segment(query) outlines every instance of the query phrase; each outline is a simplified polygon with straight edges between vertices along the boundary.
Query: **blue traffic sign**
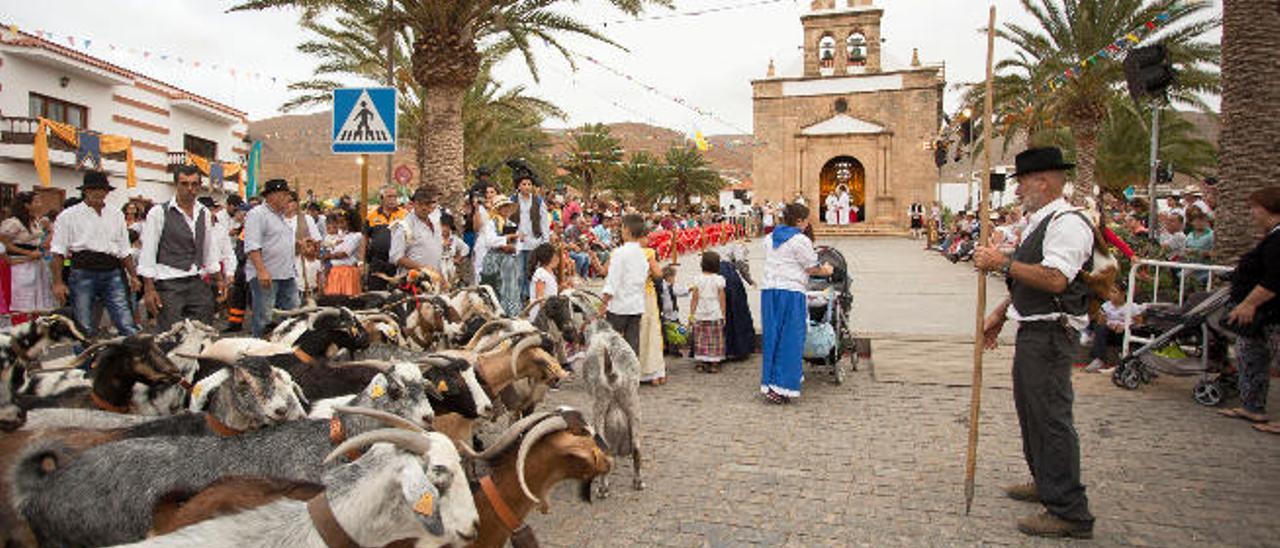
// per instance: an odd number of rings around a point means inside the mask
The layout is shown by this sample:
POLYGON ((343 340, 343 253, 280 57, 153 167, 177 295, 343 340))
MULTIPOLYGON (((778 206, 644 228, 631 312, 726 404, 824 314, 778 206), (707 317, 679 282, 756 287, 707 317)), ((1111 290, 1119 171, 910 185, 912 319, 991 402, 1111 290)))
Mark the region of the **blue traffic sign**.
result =
POLYGON ((341 88, 333 90, 331 149, 333 153, 366 154, 388 154, 396 152, 396 89, 388 87, 373 88, 341 88))

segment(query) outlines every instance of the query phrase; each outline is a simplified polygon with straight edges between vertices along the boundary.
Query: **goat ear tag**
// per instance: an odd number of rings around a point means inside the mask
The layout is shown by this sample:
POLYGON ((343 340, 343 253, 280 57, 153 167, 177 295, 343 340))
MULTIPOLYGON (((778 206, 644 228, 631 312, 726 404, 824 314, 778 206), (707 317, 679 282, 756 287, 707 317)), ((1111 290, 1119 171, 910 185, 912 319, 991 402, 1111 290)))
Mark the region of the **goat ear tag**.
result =
POLYGON ((434 512, 434 496, 429 492, 425 492, 413 506, 414 511, 424 516, 432 516, 434 512))
POLYGON ((385 395, 385 388, 380 384, 375 384, 370 391, 370 395, 371 399, 378 399, 385 395))
POLYGON ((442 394, 447 391, 448 387, 446 381, 442 379, 438 382, 437 389, 442 394))
POLYGON ((434 515, 434 504, 435 500, 434 489, 424 472, 417 465, 407 465, 402 468, 400 477, 402 493, 406 501, 412 501, 413 510, 420 515, 429 517, 434 515))

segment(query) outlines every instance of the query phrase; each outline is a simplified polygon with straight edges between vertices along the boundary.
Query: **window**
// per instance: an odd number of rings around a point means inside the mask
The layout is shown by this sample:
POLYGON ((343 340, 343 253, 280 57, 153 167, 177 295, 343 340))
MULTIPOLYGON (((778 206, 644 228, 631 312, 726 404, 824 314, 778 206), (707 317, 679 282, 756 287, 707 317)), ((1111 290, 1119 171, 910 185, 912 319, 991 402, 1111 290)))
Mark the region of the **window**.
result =
POLYGON ((184 151, 194 154, 211 161, 217 161, 217 144, 213 141, 188 134, 184 134, 184 151))
POLYGON ((13 211, 14 201, 16 197, 17 189, 17 184, 0 183, 0 217, 7 218, 13 215, 13 211))
POLYGON ((834 66, 834 58, 836 47, 836 40, 829 35, 822 37, 819 43, 819 63, 821 68, 830 68, 834 66))
POLYGON ((87 128, 88 110, 85 106, 34 93, 29 93, 29 115, 34 118, 43 117, 55 121, 68 124, 78 128, 87 128))
POLYGON ((853 66, 861 66, 865 64, 867 51, 867 41, 863 34, 855 32, 847 38, 846 43, 848 65, 853 66))

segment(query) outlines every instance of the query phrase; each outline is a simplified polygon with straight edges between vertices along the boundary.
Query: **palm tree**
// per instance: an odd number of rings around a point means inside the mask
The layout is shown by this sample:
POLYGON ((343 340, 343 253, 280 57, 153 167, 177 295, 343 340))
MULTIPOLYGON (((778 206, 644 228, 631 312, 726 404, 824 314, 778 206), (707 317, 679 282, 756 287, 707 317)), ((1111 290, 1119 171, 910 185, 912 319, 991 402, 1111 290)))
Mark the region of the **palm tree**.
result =
POLYGON ((726 184, 717 171, 710 167, 704 155, 695 148, 678 144, 670 146, 665 155, 665 182, 662 194, 675 196, 682 209, 687 209, 692 196, 710 196, 718 193, 726 184))
MULTIPOLYGON (((538 74, 533 49, 535 40, 547 45, 572 62, 572 53, 559 39, 564 35, 585 37, 612 45, 616 44, 583 22, 553 8, 569 4, 570 0, 246 0, 232 10, 263 9, 278 7, 302 7, 305 15, 335 10, 342 13, 370 10, 379 12, 379 36, 402 32, 411 46, 409 64, 413 80, 423 89, 423 118, 430 130, 426 132, 422 151, 426 157, 423 184, 455 196, 461 193, 466 178, 463 107, 466 92, 479 76, 483 58, 481 44, 521 53, 536 81, 538 74)), ((612 5, 629 15, 639 14, 647 4, 670 6, 672 0, 608 0, 612 5)))
POLYGON ((1219 18, 1205 15, 1209 4, 1184 0, 1020 0, 1036 22, 1034 28, 1007 22, 997 34, 1016 48, 1014 55, 999 62, 996 67, 1002 76, 995 82, 1003 88, 992 99, 1002 99, 1000 112, 1013 115, 1001 119, 1010 130, 1025 132, 1030 143, 1046 135, 1040 130, 1053 121, 1066 125, 1076 146, 1076 187, 1090 189, 1095 185, 1098 142, 1112 98, 1121 93, 1125 82, 1121 63, 1105 60, 1091 64, 1056 90, 1044 91, 1044 85, 1070 68, 1079 68, 1082 61, 1161 13, 1170 12, 1170 17, 1163 27, 1147 38, 1146 43, 1164 43, 1178 73, 1178 84, 1169 90, 1172 102, 1208 109, 1203 97, 1218 92, 1218 75, 1213 69, 1219 62, 1220 46, 1201 39, 1207 32, 1220 26, 1219 18))
POLYGON ((1276 52, 1280 50, 1280 10, 1274 0, 1224 0, 1222 132, 1220 138, 1220 179, 1215 231, 1216 256, 1230 261, 1253 245, 1256 237, 1248 213, 1247 198, 1254 191, 1277 184, 1280 179, 1280 166, 1275 157, 1276 143, 1280 142, 1280 86, 1275 85, 1280 76, 1280 66, 1276 61, 1276 52))
MULTIPOLYGON (((1105 191, 1118 194, 1130 185, 1145 188, 1149 178, 1150 108, 1138 109, 1126 100, 1112 105, 1100 134, 1097 161, 1098 180, 1105 191)), ((1158 157, 1175 172, 1196 178, 1203 178, 1216 173, 1216 151, 1214 145, 1198 135, 1195 125, 1171 109, 1162 109, 1158 157)))
POLYGON ((659 158, 645 151, 638 151, 632 153, 627 161, 616 170, 616 174, 608 187, 625 195, 634 206, 643 210, 648 210, 652 203, 662 195, 662 183, 666 171, 659 158))
POLYGON ((570 175, 570 184, 581 191, 588 202, 594 199, 597 186, 611 180, 623 157, 623 151, 617 138, 613 137, 607 124, 585 124, 572 132, 565 160, 559 165, 570 175))

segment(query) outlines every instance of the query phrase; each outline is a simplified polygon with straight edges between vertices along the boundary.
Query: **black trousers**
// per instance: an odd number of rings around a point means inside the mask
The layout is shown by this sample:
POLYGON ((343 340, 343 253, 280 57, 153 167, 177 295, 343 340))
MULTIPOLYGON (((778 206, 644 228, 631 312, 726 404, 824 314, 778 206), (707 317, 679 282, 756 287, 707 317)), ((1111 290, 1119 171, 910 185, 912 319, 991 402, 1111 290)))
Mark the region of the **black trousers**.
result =
POLYGON ((1073 424, 1073 388, 1071 382, 1071 367, 1072 351, 1077 343, 1075 332, 1055 322, 1031 322, 1022 324, 1018 329, 1012 376, 1015 403, 1022 437, 1024 455, 1034 479, 1039 497, 1050 513, 1067 520, 1091 522, 1095 519, 1088 509, 1088 503, 1080 477, 1080 454, 1078 436, 1073 424))
POLYGON ((607 312, 606 319, 613 329, 622 335, 631 348, 639 355, 639 339, 640 327, 642 315, 621 315, 607 312))
POLYGON ((166 331, 174 324, 185 318, 189 318, 213 325, 214 299, 210 285, 198 276, 190 276, 182 278, 155 281, 154 285, 163 305, 156 319, 158 331, 166 331))

